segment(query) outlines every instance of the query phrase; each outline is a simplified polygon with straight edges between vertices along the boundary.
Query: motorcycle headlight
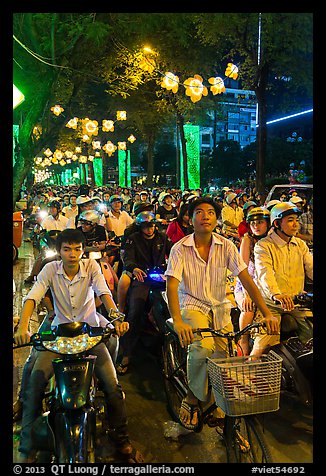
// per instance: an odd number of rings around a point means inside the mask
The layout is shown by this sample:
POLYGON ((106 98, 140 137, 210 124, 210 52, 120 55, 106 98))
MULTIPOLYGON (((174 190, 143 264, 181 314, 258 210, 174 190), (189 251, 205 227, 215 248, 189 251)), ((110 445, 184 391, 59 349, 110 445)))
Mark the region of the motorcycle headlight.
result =
POLYGON ((151 280, 159 282, 165 282, 165 276, 161 273, 157 273, 153 272, 148 275, 151 280))
POLYGON ((87 334, 83 334, 75 337, 58 337, 53 341, 44 341, 43 346, 48 350, 56 353, 63 354, 76 354, 84 352, 90 349, 100 342, 103 336, 95 336, 91 337, 87 334))
POLYGON ((46 250, 45 255, 46 258, 49 258, 54 256, 58 253, 56 251, 52 250, 48 249, 50 250, 46 250))

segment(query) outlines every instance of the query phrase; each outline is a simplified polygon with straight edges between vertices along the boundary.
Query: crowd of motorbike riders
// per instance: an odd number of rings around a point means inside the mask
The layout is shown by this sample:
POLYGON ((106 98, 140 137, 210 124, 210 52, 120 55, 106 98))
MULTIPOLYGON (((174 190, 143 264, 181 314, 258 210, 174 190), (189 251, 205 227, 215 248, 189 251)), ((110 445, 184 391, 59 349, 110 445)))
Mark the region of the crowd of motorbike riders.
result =
MULTIPOLYGON (((31 230, 25 240, 32 242, 35 260, 30 274, 25 280, 25 285, 34 285, 24 299, 20 320, 15 329, 15 344, 27 343, 31 336, 28 326, 36 302, 41 299, 48 312, 46 319, 48 327, 60 323, 61 295, 53 294, 54 284, 41 289, 38 278, 43 282, 53 260, 62 261, 64 271, 70 280, 80 273, 82 261, 94 261, 95 272, 101 276, 94 295, 94 312, 84 308, 86 303, 79 303, 77 312, 72 306, 69 313, 82 321, 84 312, 96 315, 95 325, 105 327, 108 323, 108 310, 113 307, 126 315, 123 323, 115 322, 118 346, 105 357, 114 363, 113 385, 120 389, 119 377, 133 370, 132 360, 142 331, 139 318, 145 311, 150 288, 147 278, 149 270, 158 270, 165 276, 168 307, 182 346, 187 348, 193 364, 188 367, 189 391, 180 408, 180 422, 188 429, 195 428, 198 417, 198 401, 207 399, 207 380, 202 362, 215 350, 195 341, 192 329, 198 327, 211 327, 228 330, 232 324, 230 317, 231 302, 226 298, 227 287, 226 277, 229 272, 236 276, 234 298, 239 310, 239 327, 242 328, 254 320, 265 320, 267 331, 255 334, 252 347, 247 334, 242 337, 238 347, 243 355, 259 355, 271 346, 279 342, 279 327, 282 311, 295 312, 293 297, 304 291, 307 281, 312 282, 312 204, 294 190, 264 205, 250 190, 236 190, 226 186, 216 192, 204 194, 200 189, 177 191, 168 188, 135 190, 120 187, 58 186, 36 186, 30 192, 24 191, 27 202, 24 226, 31 230), (66 253, 75 246, 77 250, 77 264, 69 277, 66 253), (44 255, 44 243, 51 243, 56 252, 51 258, 44 255), (60 249, 56 243, 61 234, 60 249)), ((28 403, 28 396, 40 390, 32 376, 37 366, 37 352, 31 353, 25 367, 19 395, 14 405, 14 421, 22 420, 20 450, 21 461, 35 461, 28 443, 30 423, 39 410, 36 403, 28 403)), ((117 447, 129 463, 144 462, 143 456, 131 445, 126 425, 125 410, 117 396, 113 396, 117 413, 117 447)))

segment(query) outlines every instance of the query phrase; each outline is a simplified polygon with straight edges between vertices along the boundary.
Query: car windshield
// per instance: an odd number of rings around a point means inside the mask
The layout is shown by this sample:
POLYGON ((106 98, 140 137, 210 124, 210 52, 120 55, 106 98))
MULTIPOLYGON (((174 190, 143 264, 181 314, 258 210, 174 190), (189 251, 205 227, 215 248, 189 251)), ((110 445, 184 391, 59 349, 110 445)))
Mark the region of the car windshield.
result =
POLYGON ((313 188, 311 185, 310 187, 304 186, 299 187, 295 185, 278 185, 273 187, 268 196, 266 202, 276 199, 281 201, 285 195, 285 200, 289 200, 291 197, 290 191, 295 190, 298 196, 302 198, 306 198, 307 203, 309 203, 313 195, 313 188))

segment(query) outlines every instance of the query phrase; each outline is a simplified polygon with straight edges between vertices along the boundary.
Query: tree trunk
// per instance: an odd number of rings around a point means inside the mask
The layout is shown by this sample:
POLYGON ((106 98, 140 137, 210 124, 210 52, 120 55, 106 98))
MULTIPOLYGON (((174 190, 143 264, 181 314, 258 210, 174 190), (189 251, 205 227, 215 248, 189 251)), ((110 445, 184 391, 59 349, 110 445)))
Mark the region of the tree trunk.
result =
POLYGON ((95 187, 95 179, 93 163, 92 161, 88 161, 88 169, 89 175, 91 179, 90 183, 91 187, 95 187))
POLYGON ((154 136, 151 134, 148 138, 147 162, 147 176, 146 183, 147 187, 152 187, 153 185, 154 162, 154 142, 155 144, 154 136))

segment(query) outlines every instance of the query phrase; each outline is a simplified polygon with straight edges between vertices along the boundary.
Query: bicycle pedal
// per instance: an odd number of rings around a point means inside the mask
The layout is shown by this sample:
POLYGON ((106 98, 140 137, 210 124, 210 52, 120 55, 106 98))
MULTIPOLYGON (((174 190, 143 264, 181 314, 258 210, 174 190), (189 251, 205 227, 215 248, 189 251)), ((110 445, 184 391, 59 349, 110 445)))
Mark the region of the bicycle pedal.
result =
POLYGON ((250 444, 237 430, 236 435, 236 439, 242 453, 246 453, 250 451, 250 444))

